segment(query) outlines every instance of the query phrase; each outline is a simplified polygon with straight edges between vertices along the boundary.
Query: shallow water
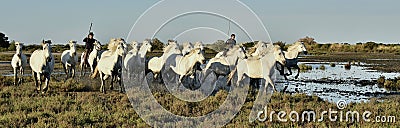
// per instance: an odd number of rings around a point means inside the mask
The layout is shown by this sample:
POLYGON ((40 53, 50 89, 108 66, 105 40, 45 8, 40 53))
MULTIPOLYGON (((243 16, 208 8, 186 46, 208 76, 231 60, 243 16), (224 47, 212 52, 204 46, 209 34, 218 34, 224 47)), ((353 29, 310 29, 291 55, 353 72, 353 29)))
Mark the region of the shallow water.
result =
MULTIPOLYGON (((350 70, 344 69, 344 63, 336 63, 336 67, 332 67, 326 62, 321 63, 319 62, 302 62, 313 67, 313 69, 305 72, 301 72, 298 80, 294 80, 294 75, 288 77, 289 81, 285 81, 283 77, 278 77, 276 81, 278 90, 283 90, 287 85, 286 93, 304 93, 310 95, 314 95, 318 96, 323 99, 332 102, 336 102, 340 100, 344 100, 348 102, 365 102, 369 100, 369 98, 395 94, 399 94, 400 93, 387 91, 386 89, 378 87, 375 81, 381 76, 385 76, 387 78, 394 78, 400 76, 400 73, 386 73, 368 69, 368 65, 362 63, 358 66, 352 65, 350 70), (325 70, 316 69, 322 65, 325 65, 325 70)), ((296 74, 298 72, 293 70, 293 74, 296 74)))

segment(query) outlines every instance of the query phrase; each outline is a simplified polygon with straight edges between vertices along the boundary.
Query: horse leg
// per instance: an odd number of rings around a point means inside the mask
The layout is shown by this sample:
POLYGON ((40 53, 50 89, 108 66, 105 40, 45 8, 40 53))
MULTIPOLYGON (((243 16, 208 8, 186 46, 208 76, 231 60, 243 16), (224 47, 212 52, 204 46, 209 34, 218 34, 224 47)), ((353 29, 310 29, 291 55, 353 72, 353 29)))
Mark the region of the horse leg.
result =
POLYGON ((68 78, 68 73, 66 64, 62 64, 63 66, 64 71, 66 75, 66 79, 65 82, 68 78))
POLYGON ((300 71, 300 67, 299 69, 298 65, 296 65, 295 68, 297 68, 297 76, 296 74, 295 79, 298 79, 300 71))
POLYGON ((45 84, 42 90, 42 94, 43 94, 47 91, 49 86, 48 86, 50 82, 50 75, 51 74, 47 73, 45 75, 44 73, 45 83, 45 84))
POLYGON ((76 69, 75 64, 74 67, 73 65, 71 69, 72 71, 72 77, 74 80, 75 75, 75 71, 76 69))
POLYGON ((265 86, 265 90, 267 90, 268 83, 270 83, 274 91, 274 92, 278 92, 277 91, 275 87, 275 85, 269 76, 267 76, 264 78, 266 81, 265 86))
POLYGON ((120 80, 119 78, 120 92, 121 93, 125 92, 124 86, 122 84, 122 79, 123 81, 121 74, 119 76, 120 80))
POLYGON ((288 76, 292 75, 291 66, 286 66, 287 70, 288 68, 289 74, 286 74, 284 75, 288 76))
POLYGON ((80 70, 81 68, 80 72, 80 76, 83 77, 84 75, 84 70, 83 72, 84 68, 83 66, 85 65, 82 63, 81 64, 80 70))
POLYGON ((110 82, 111 80, 110 85, 110 90, 114 90, 113 84, 115 81, 115 75, 111 75, 111 79, 110 82))
POLYGON ((42 84, 41 74, 42 75, 41 73, 36 73, 36 76, 38 80, 38 84, 37 89, 38 93, 40 93, 42 84))
POLYGON ((242 81, 243 77, 243 72, 239 71, 239 70, 238 68, 237 73, 238 78, 236 79, 238 79, 236 85, 239 86, 240 85, 240 81, 242 81))
POLYGON ((18 83, 17 79, 18 80, 17 72, 17 68, 15 68, 13 69, 14 73, 14 85, 16 86, 18 83))
POLYGON ((23 83, 24 69, 21 65, 19 72, 20 72, 20 76, 19 79, 18 84, 22 84, 23 83))
POLYGON ((38 83, 37 74, 33 71, 32 70, 32 75, 34 79, 36 88, 36 91, 40 91, 40 88, 38 88, 39 84, 38 83))
POLYGON ((105 84, 105 73, 104 75, 101 71, 100 73, 101 84, 100 91, 100 92, 105 93, 106 93, 105 90, 104 86, 105 84))

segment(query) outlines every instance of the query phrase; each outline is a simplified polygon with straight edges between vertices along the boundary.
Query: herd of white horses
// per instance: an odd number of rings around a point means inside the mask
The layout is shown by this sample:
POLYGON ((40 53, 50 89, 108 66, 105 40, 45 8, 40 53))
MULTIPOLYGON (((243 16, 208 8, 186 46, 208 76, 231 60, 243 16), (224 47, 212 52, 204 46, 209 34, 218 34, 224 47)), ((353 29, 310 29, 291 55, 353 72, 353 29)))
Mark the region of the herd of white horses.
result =
MULTIPOLYGON (((89 54, 88 65, 84 63, 82 52, 80 63, 78 60, 76 45, 77 41, 70 41, 68 44, 70 49, 63 52, 60 59, 67 79, 75 77, 76 72, 76 68, 79 64, 81 71, 81 76, 85 76, 85 68, 90 67, 91 73, 90 77, 93 78, 100 75, 101 85, 100 91, 106 93, 106 81, 110 76, 110 89, 113 90, 113 84, 118 82, 121 93, 124 91, 121 75, 124 69, 128 72, 132 66, 128 66, 134 61, 145 61, 146 63, 146 70, 153 73, 155 78, 159 78, 163 68, 167 68, 172 69, 175 73, 179 75, 179 82, 181 82, 182 78, 188 76, 193 76, 195 65, 199 63, 204 64, 205 60, 204 45, 200 42, 196 42, 194 45, 190 43, 185 43, 180 46, 176 41, 170 40, 163 50, 162 56, 158 57, 153 57, 146 61, 146 59, 146 54, 151 51, 151 40, 146 40, 141 43, 134 41, 129 45, 123 39, 119 38, 110 40, 107 50, 101 50, 101 44, 95 41, 93 51, 89 54), (167 62, 173 61, 174 65, 166 65, 167 62)), ((261 78, 265 80, 267 84, 271 84, 275 92, 276 90, 274 84, 270 77, 276 63, 288 68, 291 74, 290 67, 298 68, 297 63, 297 58, 300 52, 307 52, 303 43, 297 42, 290 46, 287 51, 282 51, 280 46, 260 41, 253 47, 256 52, 249 54, 243 46, 236 45, 224 51, 218 53, 215 57, 210 59, 202 70, 203 75, 214 71, 215 75, 227 77, 228 83, 236 73, 238 77, 236 84, 238 85, 245 75, 251 78, 261 78), (227 70, 219 70, 221 66, 227 70)), ((45 41, 41 41, 42 49, 36 50, 31 54, 29 64, 32 70, 32 75, 35 81, 36 91, 44 93, 48 90, 51 74, 53 71, 55 62, 51 50, 51 41, 45 41), (42 80, 44 80, 44 84, 42 88, 42 80)), ((11 64, 14 70, 14 85, 22 84, 25 67, 28 65, 26 56, 22 52, 23 43, 15 42, 16 52, 12 59, 11 64), (18 78, 18 72, 21 76, 18 78)), ((281 69, 281 75, 285 76, 290 74, 283 74, 281 69)))

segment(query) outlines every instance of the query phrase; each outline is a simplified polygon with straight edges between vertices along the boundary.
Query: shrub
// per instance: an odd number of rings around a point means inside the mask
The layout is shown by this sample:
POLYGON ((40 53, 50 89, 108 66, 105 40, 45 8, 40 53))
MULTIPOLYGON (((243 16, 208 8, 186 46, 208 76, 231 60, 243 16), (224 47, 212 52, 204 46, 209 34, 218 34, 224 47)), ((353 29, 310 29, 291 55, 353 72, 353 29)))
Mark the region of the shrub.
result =
POLYGON ((318 68, 321 70, 325 70, 326 69, 324 65, 322 65, 318 68))
POLYGON ((304 64, 300 64, 299 66, 300 70, 304 71, 308 70, 312 70, 312 66, 304 64))

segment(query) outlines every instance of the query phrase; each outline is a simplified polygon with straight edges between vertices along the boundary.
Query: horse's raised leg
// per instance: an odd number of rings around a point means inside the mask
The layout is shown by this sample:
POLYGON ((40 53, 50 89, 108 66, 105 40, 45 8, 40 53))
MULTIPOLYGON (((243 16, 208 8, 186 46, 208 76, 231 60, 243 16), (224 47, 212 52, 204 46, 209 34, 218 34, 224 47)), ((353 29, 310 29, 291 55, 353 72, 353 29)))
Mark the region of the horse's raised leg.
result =
POLYGON ((37 90, 39 94, 40 92, 42 88, 41 89, 42 83, 41 75, 43 74, 39 73, 36 73, 36 76, 38 80, 38 83, 37 90))
POLYGON ((106 75, 101 72, 100 73, 101 83, 100 92, 104 92, 102 93, 106 94, 105 85, 106 75))
POLYGON ((267 76, 263 78, 266 80, 265 86, 265 90, 267 90, 268 83, 270 83, 274 91, 274 92, 278 92, 277 91, 275 87, 275 85, 269 76, 267 76))
POLYGON ((74 66, 73 65, 71 69, 72 71, 72 77, 74 80, 75 74, 76 67, 74 66))
POLYGON ((238 68, 237 73, 238 78, 236 79, 238 79, 236 85, 239 86, 240 85, 240 81, 242 81, 243 77, 243 72, 239 71, 239 70, 238 68))
POLYGON ((297 70, 297 76, 296 74, 295 79, 298 79, 300 71, 300 69, 298 65, 296 65, 295 68, 297 68, 298 72, 297 70))
POLYGON ((36 91, 40 91, 40 88, 38 88, 38 80, 35 72, 33 70, 32 73, 32 77, 34 78, 36 89, 36 91))
POLYGON ((289 76, 292 75, 291 67, 289 66, 287 66, 287 68, 289 72, 289 74, 285 74, 285 76, 289 76))

